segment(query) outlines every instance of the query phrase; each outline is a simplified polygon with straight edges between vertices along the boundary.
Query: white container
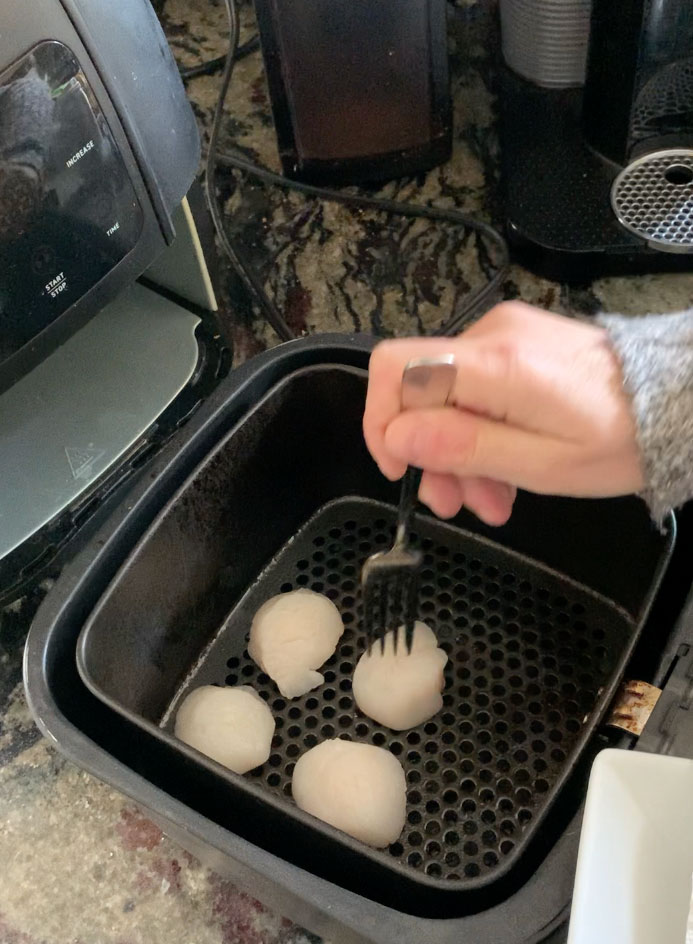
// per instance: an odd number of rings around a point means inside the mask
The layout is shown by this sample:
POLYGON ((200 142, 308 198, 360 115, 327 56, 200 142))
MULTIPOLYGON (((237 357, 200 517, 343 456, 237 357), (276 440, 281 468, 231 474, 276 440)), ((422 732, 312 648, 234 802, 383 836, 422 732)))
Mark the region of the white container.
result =
POLYGON ((554 88, 584 85, 590 28, 591 0, 500 0, 502 47, 504 58, 509 67, 522 76, 540 86, 554 88))
POLYGON ((693 867, 693 761, 625 750, 605 750, 598 755, 591 772, 579 850, 568 944, 686 944, 687 921, 690 908, 693 867))

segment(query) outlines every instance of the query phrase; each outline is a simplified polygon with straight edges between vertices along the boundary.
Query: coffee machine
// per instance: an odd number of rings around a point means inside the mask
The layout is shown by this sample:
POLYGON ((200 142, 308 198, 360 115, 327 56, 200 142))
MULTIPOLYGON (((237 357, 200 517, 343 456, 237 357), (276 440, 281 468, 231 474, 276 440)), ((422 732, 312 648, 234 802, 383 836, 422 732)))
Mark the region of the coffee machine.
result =
POLYGON ((31 0, 8 0, 0 6, 0 487, 0 598, 12 597, 82 528, 107 494, 142 465, 145 459, 192 410, 223 365, 224 349, 214 319, 216 304, 204 250, 204 202, 195 184, 200 151, 197 127, 169 47, 148 0, 31 0))
POLYGON ((687 0, 561 0, 500 0, 504 65, 501 83, 503 154, 508 232, 521 259, 531 267, 555 277, 582 279, 606 273, 693 269, 693 5, 687 0))

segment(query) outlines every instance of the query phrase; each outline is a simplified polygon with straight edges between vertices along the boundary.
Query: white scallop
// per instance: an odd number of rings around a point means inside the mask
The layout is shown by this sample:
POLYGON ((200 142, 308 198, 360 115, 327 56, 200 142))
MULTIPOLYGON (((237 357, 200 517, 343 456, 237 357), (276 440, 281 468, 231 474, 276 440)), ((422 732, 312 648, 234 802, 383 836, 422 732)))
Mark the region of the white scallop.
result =
POLYGON ((248 653, 261 669, 275 681, 281 693, 288 698, 297 697, 322 684, 325 679, 317 670, 334 652, 344 629, 341 615, 333 602, 321 594, 303 588, 276 596, 265 602, 256 613, 251 626, 248 653))
POLYGON ((175 730, 176 737, 223 765, 240 774, 244 773, 264 763, 269 758, 275 727, 275 722, 269 707, 253 689, 247 686, 223 687, 208 685, 199 687, 188 694, 181 704, 176 715, 175 730))
POLYGON ((367 716, 391 729, 399 731, 414 727, 432 718, 442 707, 442 691, 444 684, 444 668, 448 658, 446 653, 438 647, 435 634, 425 623, 416 621, 411 654, 407 653, 401 629, 396 653, 394 645, 394 632, 390 631, 385 636, 385 647, 382 653, 379 641, 374 644, 370 652, 364 652, 355 668, 352 685, 354 698, 361 711, 367 716))
POLYGON ((292 783, 292 793, 295 801, 300 808, 369 845, 380 848, 395 842, 404 827, 406 811, 406 784, 404 771, 399 761, 386 749, 363 743, 333 739, 322 742, 302 755, 295 766, 292 783))

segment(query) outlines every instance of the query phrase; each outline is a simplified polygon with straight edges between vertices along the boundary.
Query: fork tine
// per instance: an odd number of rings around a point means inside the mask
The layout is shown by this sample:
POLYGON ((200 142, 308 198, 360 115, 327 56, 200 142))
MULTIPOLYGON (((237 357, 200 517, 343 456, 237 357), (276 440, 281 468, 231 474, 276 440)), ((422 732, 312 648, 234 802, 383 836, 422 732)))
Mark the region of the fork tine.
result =
POLYGON ((411 574, 401 574, 397 580, 396 609, 393 623, 396 627, 395 641, 398 642, 405 619, 407 607, 406 603, 407 599, 407 589, 411 579, 411 574))
POLYGON ((385 653, 385 635, 387 630, 388 612, 388 599, 391 591, 390 580, 381 580, 380 587, 380 596, 378 610, 379 614, 378 631, 380 638, 381 655, 385 653))
POLYGON ((408 654, 411 654, 412 646, 413 642, 414 626, 416 614, 416 607, 418 596, 418 580, 412 577, 407 584, 406 589, 405 615, 404 619, 405 629, 405 642, 408 654))
POLYGON ((390 581, 381 579, 379 584, 380 594, 378 601, 378 618, 376 632, 380 639, 380 650, 381 654, 385 652, 385 635, 387 623, 388 609, 388 599, 390 592, 390 581))
POLYGON ((393 582, 392 595, 391 618, 390 622, 392 627, 393 635, 393 651, 396 656, 400 622, 399 617, 400 605, 401 583, 401 579, 396 577, 393 582))
POLYGON ((372 645, 374 626, 374 595, 375 589, 373 585, 373 581, 367 578, 363 587, 363 619, 366 638, 366 651, 370 654, 372 645))

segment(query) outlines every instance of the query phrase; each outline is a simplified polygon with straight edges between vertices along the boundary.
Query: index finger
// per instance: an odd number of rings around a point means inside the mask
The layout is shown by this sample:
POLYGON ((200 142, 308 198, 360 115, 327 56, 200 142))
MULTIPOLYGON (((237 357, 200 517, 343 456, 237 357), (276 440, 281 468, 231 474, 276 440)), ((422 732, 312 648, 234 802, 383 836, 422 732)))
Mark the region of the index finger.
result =
POLYGON ((415 358, 430 357, 454 352, 459 341, 451 338, 407 338, 380 342, 372 352, 369 364, 368 388, 363 423, 363 430, 367 447, 384 475, 391 480, 401 478, 407 467, 390 455, 384 445, 384 436, 387 426, 401 411, 401 384, 404 368, 409 361, 415 358))

